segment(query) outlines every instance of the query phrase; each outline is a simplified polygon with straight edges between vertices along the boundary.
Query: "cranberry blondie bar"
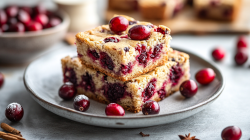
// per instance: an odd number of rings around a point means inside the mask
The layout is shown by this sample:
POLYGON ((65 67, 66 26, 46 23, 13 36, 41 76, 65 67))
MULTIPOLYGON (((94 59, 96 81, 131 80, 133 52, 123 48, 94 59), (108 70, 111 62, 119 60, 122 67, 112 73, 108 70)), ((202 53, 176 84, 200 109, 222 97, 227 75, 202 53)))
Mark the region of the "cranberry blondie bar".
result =
POLYGON ((174 51, 170 54, 169 59, 170 61, 166 62, 164 65, 157 67, 152 71, 146 74, 137 77, 125 82, 121 81, 88 67, 81 63, 80 59, 77 57, 72 57, 67 56, 61 60, 64 79, 64 82, 72 82, 77 89, 78 94, 83 94, 94 100, 104 103, 118 103, 125 109, 135 113, 140 111, 142 106, 145 101, 150 100, 160 101, 167 97, 174 92, 178 90, 180 85, 183 81, 188 80, 190 76, 189 71, 189 56, 183 52, 174 51))

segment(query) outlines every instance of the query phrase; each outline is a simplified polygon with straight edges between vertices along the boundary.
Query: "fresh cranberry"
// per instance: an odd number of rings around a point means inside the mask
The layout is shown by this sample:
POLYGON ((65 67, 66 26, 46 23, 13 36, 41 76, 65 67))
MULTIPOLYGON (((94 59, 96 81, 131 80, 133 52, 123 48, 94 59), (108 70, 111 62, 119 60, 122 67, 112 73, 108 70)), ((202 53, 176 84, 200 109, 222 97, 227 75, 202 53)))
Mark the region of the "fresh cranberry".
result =
POLYGON ((168 34, 169 34, 169 32, 166 28, 166 30, 163 30, 163 29, 159 27, 153 30, 156 32, 159 32, 163 34, 163 35, 168 34))
POLYGON ((212 52, 212 55, 214 59, 214 60, 219 61, 220 61, 224 58, 225 54, 225 53, 224 49, 217 47, 219 48, 215 48, 212 52))
POLYGON ((25 26, 21 23, 20 22, 15 24, 14 24, 10 26, 9 31, 12 32, 24 32, 25 30, 25 26))
POLYGON ((45 14, 46 12, 46 8, 41 4, 37 4, 39 5, 36 5, 33 9, 34 14, 36 15, 41 14, 45 14))
POLYGON ((247 40, 244 36, 240 36, 238 39, 237 44, 237 49, 246 48, 248 47, 248 41, 247 40))
POLYGON ((13 122, 17 122, 21 120, 23 116, 24 113, 23 108, 20 104, 16 103, 12 103, 8 105, 5 111, 5 115, 9 120, 13 122))
POLYGON ((108 105, 107 106, 105 110, 106 115, 109 116, 124 116, 125 114, 125 112, 123 108, 119 105, 115 103, 111 103, 108 105))
POLYGON ((9 6, 5 8, 5 11, 8 17, 16 17, 16 16, 18 12, 18 7, 13 5, 11 6, 9 6))
POLYGON ((87 52, 88 56, 92 58, 94 61, 99 59, 99 57, 100 57, 98 53, 94 50, 90 51, 92 50, 88 50, 87 52))
POLYGON ((203 85, 206 85, 212 82, 214 79, 216 75, 214 71, 212 71, 214 70, 210 68, 206 68, 204 69, 203 69, 199 71, 196 73, 195 77, 198 82, 203 85))
POLYGON ((119 39, 114 37, 107 37, 109 38, 105 38, 104 41, 105 43, 109 42, 118 43, 119 41, 119 39))
POLYGON ((146 101, 142 107, 142 111, 144 115, 150 115, 159 114, 160 110, 160 106, 159 105, 156 101, 150 100, 148 101, 146 101))
POLYGON ((63 83, 64 81, 64 83, 69 82, 74 83, 72 84, 77 85, 77 79, 75 71, 71 68, 65 68, 64 72, 63 76, 64 75, 63 83))
POLYGON ((195 81, 191 80, 186 80, 188 81, 184 81, 181 85, 180 88, 180 92, 184 97, 189 98, 193 96, 197 93, 198 89, 198 87, 195 81))
POLYGON ((8 24, 4 24, 3 26, 2 24, 1 30, 2 28, 2 32, 8 32, 9 30, 9 25, 8 24))
POLYGON ((133 26, 133 27, 129 29, 128 34, 129 37, 133 40, 145 40, 149 38, 150 34, 151 33, 149 28, 147 26, 141 25, 137 25, 133 26))
POLYGON ((0 71, 0 88, 1 88, 4 82, 4 76, 0 71))
POLYGON ((137 24, 137 21, 129 21, 129 25, 132 25, 137 24))
POLYGON ((112 31, 116 33, 119 33, 126 30, 129 24, 129 22, 126 18, 121 16, 117 16, 117 17, 112 18, 109 23, 109 26, 111 30, 112 31))
POLYGON ((147 85, 147 86, 142 93, 142 97, 144 102, 148 100, 154 95, 155 91, 156 83, 157 81, 154 77, 147 85))
POLYGON ((235 126, 230 126, 228 127, 227 127, 222 131, 221 136, 223 140, 239 140, 241 138, 242 134, 241 129, 239 127, 235 126))
MULTIPOLYGON (((109 84, 108 84, 104 86, 103 85, 104 96, 110 101, 108 102, 116 103, 120 101, 120 99, 124 97, 126 91, 125 87, 126 89, 125 85, 123 85, 119 83, 111 83, 109 84)), ((106 78, 108 77, 104 77, 104 81, 105 79, 106 78)))
POLYGON ((235 55, 234 59, 237 65, 243 65, 245 62, 246 64, 246 62, 248 59, 248 54, 246 49, 240 49, 240 51, 239 49, 235 55))
POLYGON ((48 24, 47 23, 46 28, 49 28, 54 27, 58 25, 62 22, 60 18, 55 17, 51 17, 53 18, 50 18, 48 24))
POLYGON ((161 44, 157 44, 154 48, 153 52, 150 57, 153 59, 154 59, 160 56, 160 52, 162 51, 163 45, 161 44))
POLYGON ((67 100, 71 100, 76 94, 76 90, 74 85, 70 83, 66 83, 62 85, 59 90, 59 95, 62 99, 67 100))
POLYGON ((86 73, 86 75, 82 75, 81 79, 82 77, 82 81, 80 83, 81 88, 82 87, 87 91, 95 92, 95 84, 94 83, 91 75, 88 74, 90 73, 86 73))
POLYGON ((33 19, 38 22, 43 26, 44 26, 48 23, 49 19, 48 19, 47 15, 43 14, 40 14, 38 15, 33 19))
POLYGON ((104 68, 108 68, 109 70, 113 70, 114 68, 114 64, 112 60, 107 53, 103 52, 101 52, 100 55, 101 64, 104 68))
POLYGON ((5 12, 6 11, 0 10, 0 26, 5 24, 7 21, 7 16, 5 12))
POLYGON ((39 31, 43 29, 41 24, 38 22, 34 21, 30 23, 29 23, 28 27, 27 25, 28 31, 39 31))
POLYGON ((167 86, 167 82, 166 80, 163 84, 163 85, 159 91, 157 91, 158 94, 161 99, 164 99, 166 97, 167 93, 165 90, 166 84, 167 86))
POLYGON ((7 23, 10 25, 16 24, 18 21, 17 19, 13 17, 14 18, 8 18, 7 23))
POLYGON ((75 97, 73 105, 76 111, 77 110, 83 112, 87 111, 90 105, 90 102, 88 97, 84 95, 79 95, 75 97))
POLYGON ((22 23, 26 25, 28 25, 28 24, 31 20, 29 13, 27 13, 27 12, 23 10, 19 10, 19 12, 17 16, 18 20, 22 23))
POLYGON ((170 70, 170 75, 169 75, 171 83, 172 83, 172 86, 176 86, 178 83, 180 79, 183 75, 184 74, 183 71, 179 65, 175 65, 177 66, 173 66, 170 70))
POLYGON ((22 10, 26 12, 31 16, 32 14, 32 8, 31 7, 23 6, 18 9, 22 10))
POLYGON ((123 74, 125 75, 132 72, 133 64, 132 66, 131 62, 129 62, 128 65, 123 65, 122 63, 121 68, 122 75, 123 74))

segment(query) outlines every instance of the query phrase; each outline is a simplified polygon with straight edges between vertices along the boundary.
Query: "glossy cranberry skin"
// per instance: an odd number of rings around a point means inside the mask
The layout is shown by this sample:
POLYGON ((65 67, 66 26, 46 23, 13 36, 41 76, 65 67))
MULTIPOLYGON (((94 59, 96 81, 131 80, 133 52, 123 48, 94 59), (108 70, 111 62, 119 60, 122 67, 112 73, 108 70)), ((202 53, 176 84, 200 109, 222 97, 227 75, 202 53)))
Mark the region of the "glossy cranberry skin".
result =
POLYGON ((50 18, 48 24, 47 23, 46 28, 49 28, 54 27, 58 25, 62 22, 60 18, 55 17, 51 17, 53 18, 50 18))
POLYGON ((235 55, 234 59, 237 65, 242 65, 247 62, 248 58, 248 54, 247 51, 248 53, 247 49, 239 49, 235 55))
POLYGON ((24 32, 25 30, 25 26, 21 23, 20 22, 15 24, 14 24, 10 26, 9 31, 10 32, 24 32))
POLYGON ((32 8, 31 7, 23 6, 18 8, 20 9, 18 10, 22 10, 26 12, 31 16, 32 14, 32 8))
POLYGON ((125 114, 125 112, 123 108, 118 104, 114 103, 110 103, 109 106, 108 104, 105 110, 106 115, 109 116, 124 116, 125 114))
POLYGON ((9 6, 5 8, 5 11, 8 17, 15 17, 17 15, 18 11, 18 7, 13 5, 14 6, 9 6))
POLYGON ((27 12, 23 10, 19 10, 17 17, 18 21, 19 21, 24 24, 27 25, 28 25, 31 20, 31 18, 29 14, 28 12, 27 14, 27 12))
POLYGON ((117 16, 117 17, 112 18, 109 23, 109 26, 111 30, 112 31, 116 33, 118 33, 126 30, 129 24, 129 21, 125 18, 121 16, 117 16))
POLYGON ((159 114, 160 110, 160 106, 159 105, 156 101, 151 100, 147 100, 149 101, 146 101, 142 107, 142 111, 144 115, 150 115, 159 114))
POLYGON ((180 92, 184 97, 188 98, 192 97, 197 93, 198 89, 198 87, 195 81, 191 80, 186 80, 188 81, 184 81, 181 85, 180 88, 180 92))
POLYGON ((77 110, 83 112, 87 111, 90 105, 90 102, 88 97, 84 95, 79 95, 75 97, 73 105, 76 111, 77 110))
POLYGON ((241 138, 242 134, 241 129, 239 127, 235 126, 229 126, 227 127, 222 131, 221 136, 223 140, 239 140, 241 138))
POLYGON ((133 26, 133 27, 129 29, 128 36, 133 40, 145 40, 149 38, 150 34, 151 33, 149 28, 147 26, 141 25, 137 25, 133 26))
POLYGON ((46 12, 46 8, 41 4, 37 4, 39 5, 36 5, 33 9, 34 14, 36 15, 41 14, 45 14, 46 12))
POLYGON ((76 90, 73 84, 69 83, 66 83, 62 85, 59 90, 59 95, 62 99, 67 100, 71 100, 76 94, 76 90))
POLYGON ((5 12, 6 11, 0 10, 0 26, 5 24, 7 21, 7 16, 5 12))
POLYGON ((237 49, 246 48, 248 47, 248 43, 246 38, 244 36, 240 36, 238 39, 237 44, 237 49))
POLYGON ((0 71, 0 88, 1 88, 4 82, 4 76, 0 71))
POLYGON ((34 21, 30 23, 29 22, 29 26, 28 24, 27 27, 28 31, 39 31, 43 29, 41 24, 38 22, 34 21))
POLYGON ((225 57, 225 53, 224 49, 223 49, 219 47, 215 48, 212 52, 212 55, 214 59, 214 60, 219 61, 220 61, 225 57))
POLYGON ((7 118, 8 119, 13 122, 17 122, 21 120, 24 114, 23 108, 20 104, 16 103, 12 103, 8 105, 5 111, 5 115, 7 118))
POLYGON ((216 75, 214 71, 212 71, 214 70, 210 68, 207 68, 203 69, 199 71, 196 73, 195 77, 198 83, 203 84, 201 85, 206 85, 212 82, 214 79, 216 75))
POLYGON ((48 23, 49 19, 48 19, 47 15, 43 14, 40 14, 38 15, 33 19, 38 22, 43 26, 44 26, 48 23))

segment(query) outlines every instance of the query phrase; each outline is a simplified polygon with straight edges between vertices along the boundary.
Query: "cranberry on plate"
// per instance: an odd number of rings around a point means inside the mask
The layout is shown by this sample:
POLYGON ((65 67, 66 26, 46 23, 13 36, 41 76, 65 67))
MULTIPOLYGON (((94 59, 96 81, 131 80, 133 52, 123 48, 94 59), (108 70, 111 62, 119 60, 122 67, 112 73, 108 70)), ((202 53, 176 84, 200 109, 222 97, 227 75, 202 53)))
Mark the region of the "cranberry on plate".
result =
POLYGON ((237 44, 237 49, 246 48, 248 47, 247 37, 246 39, 244 36, 240 36, 238 39, 237 44))
POLYGON ((0 71, 0 88, 1 88, 4 82, 4 76, 0 71))
POLYGON ((76 90, 73 84, 69 83, 66 83, 62 85, 59 90, 59 95, 62 99, 67 100, 69 100, 73 98, 76 94, 76 90))
POLYGON ((186 80, 188 81, 184 81, 181 85, 180 88, 180 92, 184 97, 188 98, 192 97, 197 93, 198 89, 198 87, 195 81, 191 80, 186 80))
POLYGON ((105 110, 106 115, 109 116, 124 116, 125 114, 125 112, 123 108, 118 104, 114 103, 110 103, 109 106, 108 104, 105 110))
POLYGON ((13 122, 17 122, 21 120, 23 116, 24 113, 23 108, 20 104, 16 103, 12 103, 8 105, 5 111, 5 114, 7 118, 8 119, 13 122))
POLYGON ((212 51, 212 55, 214 59, 214 60, 219 61, 221 61, 225 56, 225 50, 222 48, 218 47, 216 48, 212 51))
POLYGON ((118 33, 126 30, 129 24, 129 22, 126 18, 121 16, 117 16, 117 17, 112 18, 109 23, 109 26, 112 31, 116 33, 118 33))
POLYGON ((34 20, 38 22, 43 26, 47 25, 47 24, 49 20, 47 16, 48 15, 42 14, 37 15, 34 19, 34 20))
POLYGON ((222 131, 221 136, 223 140, 239 140, 241 138, 242 134, 241 129, 239 127, 235 126, 229 126, 227 127, 222 131))
POLYGON ((248 53, 247 49, 239 49, 235 55, 234 59, 237 65, 243 65, 245 62, 246 64, 246 62, 248 59, 248 53))
POLYGON ((198 82, 199 83, 203 85, 206 85, 212 82, 214 79, 216 75, 214 71, 212 71, 214 70, 210 68, 207 68, 203 69, 197 72, 195 76, 195 77, 198 82))
POLYGON ((27 14, 27 12, 23 10, 19 10, 17 17, 18 20, 22 23, 26 25, 28 25, 28 24, 31 20, 31 18, 29 14, 28 12, 27 14))
POLYGON ((133 40, 144 40, 148 39, 151 33, 149 28, 147 26, 141 25, 137 25, 133 26, 133 27, 129 29, 128 34, 129 37, 133 40))
POLYGON ((90 102, 88 97, 84 95, 79 95, 75 97, 73 105, 76 111, 77 110, 83 112, 87 111, 90 105, 90 102))
POLYGON ((142 107, 142 111, 144 115, 150 115, 159 114, 160 110, 160 106, 159 105, 156 101, 151 100, 147 100, 149 101, 146 101, 142 107))

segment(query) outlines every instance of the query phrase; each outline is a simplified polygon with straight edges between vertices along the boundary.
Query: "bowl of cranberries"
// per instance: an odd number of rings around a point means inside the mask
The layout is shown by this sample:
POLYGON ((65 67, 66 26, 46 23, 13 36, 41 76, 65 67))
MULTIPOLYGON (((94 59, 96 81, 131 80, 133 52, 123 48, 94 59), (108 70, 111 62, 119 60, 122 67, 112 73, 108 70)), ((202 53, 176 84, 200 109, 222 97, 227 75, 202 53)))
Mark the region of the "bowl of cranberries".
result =
POLYGON ((69 17, 62 11, 50 11, 45 8, 42 4, 38 4, 33 6, 26 6, 8 5, 0 9, 0 63, 14 64, 21 63, 25 63, 30 61, 46 50, 54 44, 63 38, 66 32, 69 25, 69 17))

